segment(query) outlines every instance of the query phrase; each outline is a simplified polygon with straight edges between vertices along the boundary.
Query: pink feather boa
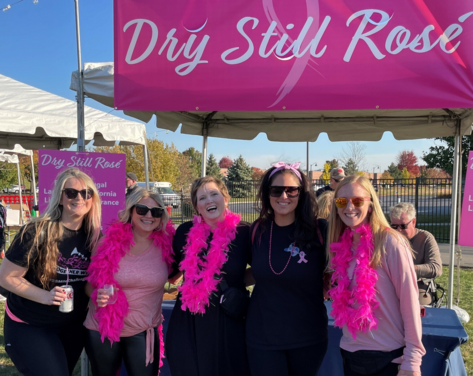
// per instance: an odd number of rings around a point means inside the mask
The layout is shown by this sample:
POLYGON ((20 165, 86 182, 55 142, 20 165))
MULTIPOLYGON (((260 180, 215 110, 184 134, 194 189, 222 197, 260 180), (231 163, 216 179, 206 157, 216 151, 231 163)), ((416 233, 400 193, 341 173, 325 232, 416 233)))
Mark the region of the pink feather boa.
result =
POLYGON ((347 228, 340 238, 340 242, 334 243, 330 246, 331 250, 335 255, 332 260, 332 266, 334 270, 332 277, 333 288, 329 290, 329 296, 333 299, 331 316, 334 318, 334 325, 341 328, 345 325, 356 341, 357 332, 366 332, 377 328, 377 320, 373 312, 379 305, 376 299, 376 295, 375 284, 378 279, 378 272, 370 266, 370 261, 374 248, 374 241, 372 232, 369 225, 364 225, 354 231, 361 235, 360 243, 357 248, 354 255, 351 249, 353 241, 352 236, 352 230, 347 228), (352 291, 349 288, 351 282, 348 276, 348 271, 349 263, 355 257, 357 264, 355 267, 353 276, 356 282, 356 286, 352 291))
MULTIPOLYGON (((94 318, 98 321, 102 342, 103 342, 106 336, 112 344, 120 341, 120 334, 124 324, 124 319, 128 312, 128 303, 124 292, 114 277, 115 273, 119 270, 119 263, 122 257, 126 255, 134 244, 133 240, 132 225, 128 223, 115 222, 108 227, 95 256, 93 256, 88 271, 89 276, 87 278, 94 290, 91 296, 92 302, 96 303, 97 293, 97 289, 105 284, 113 284, 118 287, 118 294, 116 303, 112 305, 108 305, 97 309, 94 318)), ((173 261, 173 255, 172 242, 175 231, 172 221, 168 221, 166 228, 166 234, 162 231, 154 231, 150 236, 155 246, 159 247, 162 251, 162 259, 168 266, 169 273, 171 270, 171 265, 173 261)), ((164 347, 161 324, 159 328, 160 342, 160 367, 162 364, 162 359, 164 356, 164 347)))
POLYGON ((203 257, 199 256, 203 250, 207 248, 207 240, 211 231, 211 227, 198 216, 194 216, 193 226, 190 230, 187 237, 187 242, 184 248, 184 257, 180 265, 180 270, 183 271, 184 277, 183 283, 179 288, 181 295, 182 311, 187 309, 191 312, 204 314, 206 309, 209 305, 210 295, 217 291, 217 287, 220 280, 221 269, 228 259, 227 253, 229 244, 235 239, 237 226, 240 221, 240 215, 234 214, 227 210, 224 220, 218 223, 217 227, 213 231, 213 237, 207 255, 203 257))

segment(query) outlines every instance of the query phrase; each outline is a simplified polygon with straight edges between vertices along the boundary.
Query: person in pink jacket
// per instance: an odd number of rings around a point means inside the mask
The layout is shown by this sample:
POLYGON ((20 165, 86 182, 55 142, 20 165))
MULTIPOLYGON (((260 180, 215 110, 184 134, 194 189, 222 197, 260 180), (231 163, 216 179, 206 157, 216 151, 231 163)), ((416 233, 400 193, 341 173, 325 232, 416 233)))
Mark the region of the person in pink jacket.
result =
POLYGON ((420 367, 425 350, 421 342, 422 330, 417 285, 411 250, 405 238, 391 228, 384 215, 373 187, 367 178, 358 176, 349 176, 342 181, 335 191, 334 205, 329 220, 329 235, 330 267, 332 271, 332 287, 329 291, 329 296, 333 299, 331 315, 334 319, 334 325, 342 328, 343 334, 340 344, 345 376, 367 375, 376 376, 421 376, 420 367))

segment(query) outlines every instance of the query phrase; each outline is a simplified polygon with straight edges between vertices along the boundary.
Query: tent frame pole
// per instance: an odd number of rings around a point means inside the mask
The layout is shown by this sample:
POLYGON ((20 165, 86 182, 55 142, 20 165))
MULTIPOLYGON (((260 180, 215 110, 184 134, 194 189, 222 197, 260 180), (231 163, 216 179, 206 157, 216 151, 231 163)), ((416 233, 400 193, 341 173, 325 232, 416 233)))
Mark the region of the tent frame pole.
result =
POLYGON ((451 213, 450 242, 449 265, 448 292, 448 297, 447 308, 452 309, 453 303, 454 274, 455 268, 454 264, 456 243, 456 234, 458 199, 459 184, 458 179, 459 175, 458 172, 461 155, 460 157, 461 127, 461 118, 456 120, 455 138, 453 162, 452 192, 451 213))
POLYGON ((148 165, 149 167, 148 160, 148 149, 145 143, 143 146, 144 165, 145 173, 145 185, 147 190, 149 190, 149 170, 148 165))
MULTIPOLYGON (((76 35, 77 49, 78 66, 79 78, 79 90, 76 97, 77 105, 77 152, 85 152, 85 131, 84 108, 84 99, 83 76, 81 57, 80 29, 79 12, 79 0, 74 0, 75 4, 76 35)), ((88 357, 83 349, 81 356, 81 376, 88 376, 89 372, 89 364, 88 357)))
POLYGON ((208 123, 204 123, 203 129, 203 133, 202 154, 201 173, 201 177, 205 177, 206 175, 207 156, 208 142, 208 123))
POLYGON ((310 179, 309 173, 310 173, 309 155, 309 142, 306 142, 306 169, 307 173, 306 174, 308 179, 310 179))
POLYGON ((20 208, 20 220, 19 222, 21 227, 24 223, 23 218, 23 203, 22 196, 21 179, 19 161, 19 159, 18 158, 17 165, 17 172, 19 188, 19 192, 20 208))
POLYGON ((77 141, 77 151, 84 152, 85 150, 85 131, 84 108, 84 98, 83 77, 83 73, 81 59, 80 27, 79 14, 79 0, 74 0, 75 4, 76 35, 77 47, 78 68, 79 76, 79 90, 76 97, 77 105, 77 126, 78 130, 77 141))
POLYGON ((35 172, 34 165, 33 154, 31 154, 30 157, 31 169, 32 177, 33 193, 34 201, 34 205, 36 206, 38 205, 36 189, 35 172))

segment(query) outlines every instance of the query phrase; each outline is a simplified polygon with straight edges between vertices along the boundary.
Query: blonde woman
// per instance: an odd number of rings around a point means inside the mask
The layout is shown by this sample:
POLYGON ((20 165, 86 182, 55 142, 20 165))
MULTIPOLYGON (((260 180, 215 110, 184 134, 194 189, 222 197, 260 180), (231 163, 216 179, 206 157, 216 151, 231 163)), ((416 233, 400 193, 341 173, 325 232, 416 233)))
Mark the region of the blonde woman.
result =
POLYGON ((346 376, 370 375, 383 376, 420 376, 421 357, 426 353, 421 341, 422 331, 415 270, 412 259, 411 249, 402 235, 391 229, 383 213, 374 189, 367 178, 358 176, 349 176, 342 181, 336 190, 334 203, 329 222, 329 247, 331 254, 332 282, 334 286, 328 293, 333 300, 331 313, 335 324, 344 330, 340 345, 346 376))
POLYGON ((326 191, 320 195, 317 199, 318 212, 317 214, 318 218, 328 219, 332 208, 332 206, 334 195, 334 191, 326 191))
POLYGON ((91 251, 96 246, 100 236, 101 208, 100 197, 93 181, 88 175, 75 168, 63 170, 58 176, 49 203, 44 214, 23 227, 13 241, 0 268, 0 285, 11 292, 5 307, 4 339, 6 351, 19 371, 25 375, 71 375, 84 346, 85 330, 82 324, 87 312, 88 297, 85 293, 85 286, 91 251), (58 307, 67 296, 61 287, 67 283, 74 288, 73 307, 72 312, 61 312, 58 307))
POLYGON ((161 354, 163 350, 162 335, 162 302, 164 290, 173 259, 172 244, 174 230, 159 194, 137 187, 127 197, 125 210, 119 213, 119 220, 108 228, 96 252, 92 257, 89 273, 87 290, 91 295, 91 305, 84 325, 87 329, 86 351, 90 359, 93 376, 115 376, 124 362, 129 375, 156 376, 159 372, 161 354), (117 293, 111 296, 105 285, 113 286, 117 293))

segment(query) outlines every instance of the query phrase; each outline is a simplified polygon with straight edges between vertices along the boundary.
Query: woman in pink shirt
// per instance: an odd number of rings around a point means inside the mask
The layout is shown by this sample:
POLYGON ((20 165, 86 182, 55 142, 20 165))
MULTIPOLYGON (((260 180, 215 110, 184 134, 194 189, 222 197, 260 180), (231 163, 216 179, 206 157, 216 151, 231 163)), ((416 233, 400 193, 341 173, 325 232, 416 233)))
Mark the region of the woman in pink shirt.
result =
POLYGON ((119 213, 119 220, 108 227, 106 233, 92 259, 89 269, 88 290, 91 294, 91 301, 88 314, 84 324, 88 331, 86 343, 86 350, 90 360, 94 376, 116 376, 123 360, 129 375, 154 376, 158 374, 163 350, 162 337, 162 302, 164 286, 167 280, 173 257, 172 240, 175 231, 169 219, 161 197, 155 193, 137 187, 127 198, 125 210, 119 213), (107 285, 111 286, 115 289, 113 296, 107 285))
POLYGON ((416 279, 412 258, 411 250, 406 240, 398 233, 391 229, 383 213, 376 194, 368 178, 357 176, 349 176, 341 182, 335 192, 335 203, 329 219, 329 245, 330 249, 333 287, 328 292, 333 301, 331 316, 335 319, 334 324, 344 330, 340 345, 344 367, 345 376, 369 375, 374 376, 420 376, 421 361, 425 351, 421 341, 422 329, 416 279))

